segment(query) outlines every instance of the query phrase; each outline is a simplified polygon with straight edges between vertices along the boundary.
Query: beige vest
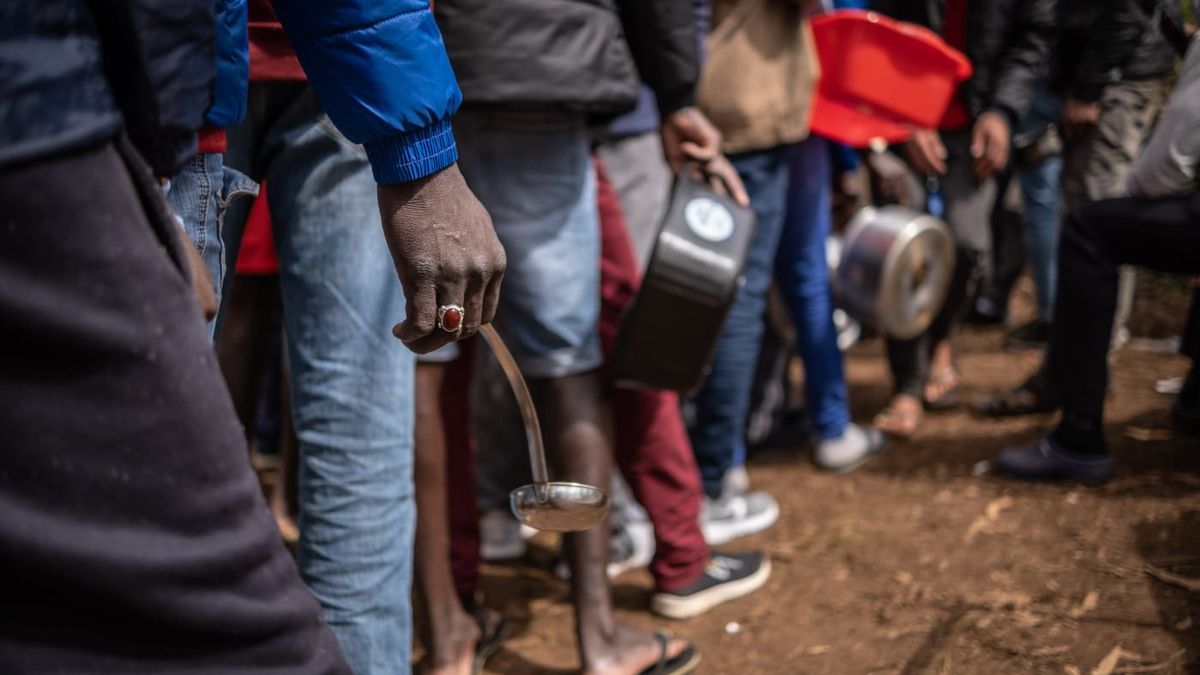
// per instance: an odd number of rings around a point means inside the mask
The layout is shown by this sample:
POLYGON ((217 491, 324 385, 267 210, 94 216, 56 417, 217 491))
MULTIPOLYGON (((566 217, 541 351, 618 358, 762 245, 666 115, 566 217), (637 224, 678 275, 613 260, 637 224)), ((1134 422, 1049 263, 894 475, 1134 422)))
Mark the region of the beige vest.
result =
POLYGON ((725 152, 739 152, 771 148, 805 139, 808 133, 811 102, 820 71, 810 27, 800 3, 793 0, 713 0, 714 28, 708 39, 708 54, 697 90, 698 105, 722 132, 725 152))

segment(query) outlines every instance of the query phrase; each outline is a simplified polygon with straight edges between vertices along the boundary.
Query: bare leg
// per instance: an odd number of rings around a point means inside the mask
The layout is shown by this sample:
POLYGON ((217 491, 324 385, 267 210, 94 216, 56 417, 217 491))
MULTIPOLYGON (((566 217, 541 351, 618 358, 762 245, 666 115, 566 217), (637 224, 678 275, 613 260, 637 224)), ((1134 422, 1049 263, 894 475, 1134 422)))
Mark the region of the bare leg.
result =
POLYGON ((286 350, 283 350, 282 381, 279 394, 281 399, 279 409, 279 448, 280 464, 277 479, 271 494, 269 505, 284 541, 290 545, 295 545, 299 540, 299 531, 296 519, 298 512, 297 498, 298 484, 298 441, 292 421, 291 408, 291 387, 290 374, 287 365, 286 350))
MULTIPOLYGON (((565 543, 570 566, 578 635, 585 675, 634 675, 658 662, 662 649, 653 636, 618 623, 615 619, 606 568, 609 550, 609 530, 607 522, 590 530, 568 536, 565 543)), ((559 479, 600 486, 610 485, 613 460, 610 409, 603 397, 604 383, 599 370, 588 373, 534 383, 546 424, 547 444, 559 479)), ((685 641, 673 640, 668 647, 669 656, 679 655, 686 647, 685 641)))
POLYGON ((419 604, 421 635, 427 654, 420 671, 432 675, 461 675, 471 673, 476 645, 481 636, 477 622, 462 608, 451 573, 449 527, 446 489, 446 442, 443 430, 440 398, 444 369, 441 364, 420 363, 416 370, 416 406, 414 478, 417 509, 417 524, 415 542, 415 585, 421 600, 419 604))

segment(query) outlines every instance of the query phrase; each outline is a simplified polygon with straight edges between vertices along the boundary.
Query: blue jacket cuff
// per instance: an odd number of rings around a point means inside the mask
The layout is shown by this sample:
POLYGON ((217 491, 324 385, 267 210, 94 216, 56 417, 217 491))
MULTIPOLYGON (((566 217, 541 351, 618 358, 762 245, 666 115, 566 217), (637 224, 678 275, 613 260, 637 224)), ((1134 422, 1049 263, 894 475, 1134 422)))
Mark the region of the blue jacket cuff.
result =
POLYGON ((418 130, 370 142, 364 144, 377 184, 392 184, 409 182, 426 177, 451 165, 459 159, 450 120, 442 120, 418 130))

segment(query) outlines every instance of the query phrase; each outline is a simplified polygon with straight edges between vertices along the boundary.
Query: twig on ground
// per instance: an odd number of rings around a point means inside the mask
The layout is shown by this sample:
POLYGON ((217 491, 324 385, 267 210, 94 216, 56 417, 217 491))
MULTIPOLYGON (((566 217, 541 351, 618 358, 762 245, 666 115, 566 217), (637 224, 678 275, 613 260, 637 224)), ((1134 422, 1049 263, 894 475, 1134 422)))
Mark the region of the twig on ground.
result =
POLYGON ((1179 575, 1157 567, 1153 565, 1146 565, 1145 568, 1146 573, 1162 582, 1179 587, 1192 592, 1200 592, 1200 579, 1192 578, 1179 575))

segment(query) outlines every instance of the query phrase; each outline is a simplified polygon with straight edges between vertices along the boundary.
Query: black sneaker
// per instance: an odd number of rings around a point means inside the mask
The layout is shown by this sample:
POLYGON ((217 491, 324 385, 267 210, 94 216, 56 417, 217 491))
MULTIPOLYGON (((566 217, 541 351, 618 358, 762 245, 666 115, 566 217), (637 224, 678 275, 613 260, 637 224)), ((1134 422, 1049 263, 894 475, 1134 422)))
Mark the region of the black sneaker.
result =
POLYGON ((657 592, 652 596, 651 607, 653 612, 671 619, 688 619, 704 613, 720 604, 751 594, 761 588, 769 578, 771 569, 769 560, 760 552, 753 551, 731 554, 713 553, 701 577, 691 585, 676 592, 657 592))
POLYGON ((1035 319, 1027 323, 1013 329, 1006 336, 1006 348, 1016 350, 1028 350, 1045 348, 1049 340, 1051 328, 1051 324, 1043 319, 1035 319))

